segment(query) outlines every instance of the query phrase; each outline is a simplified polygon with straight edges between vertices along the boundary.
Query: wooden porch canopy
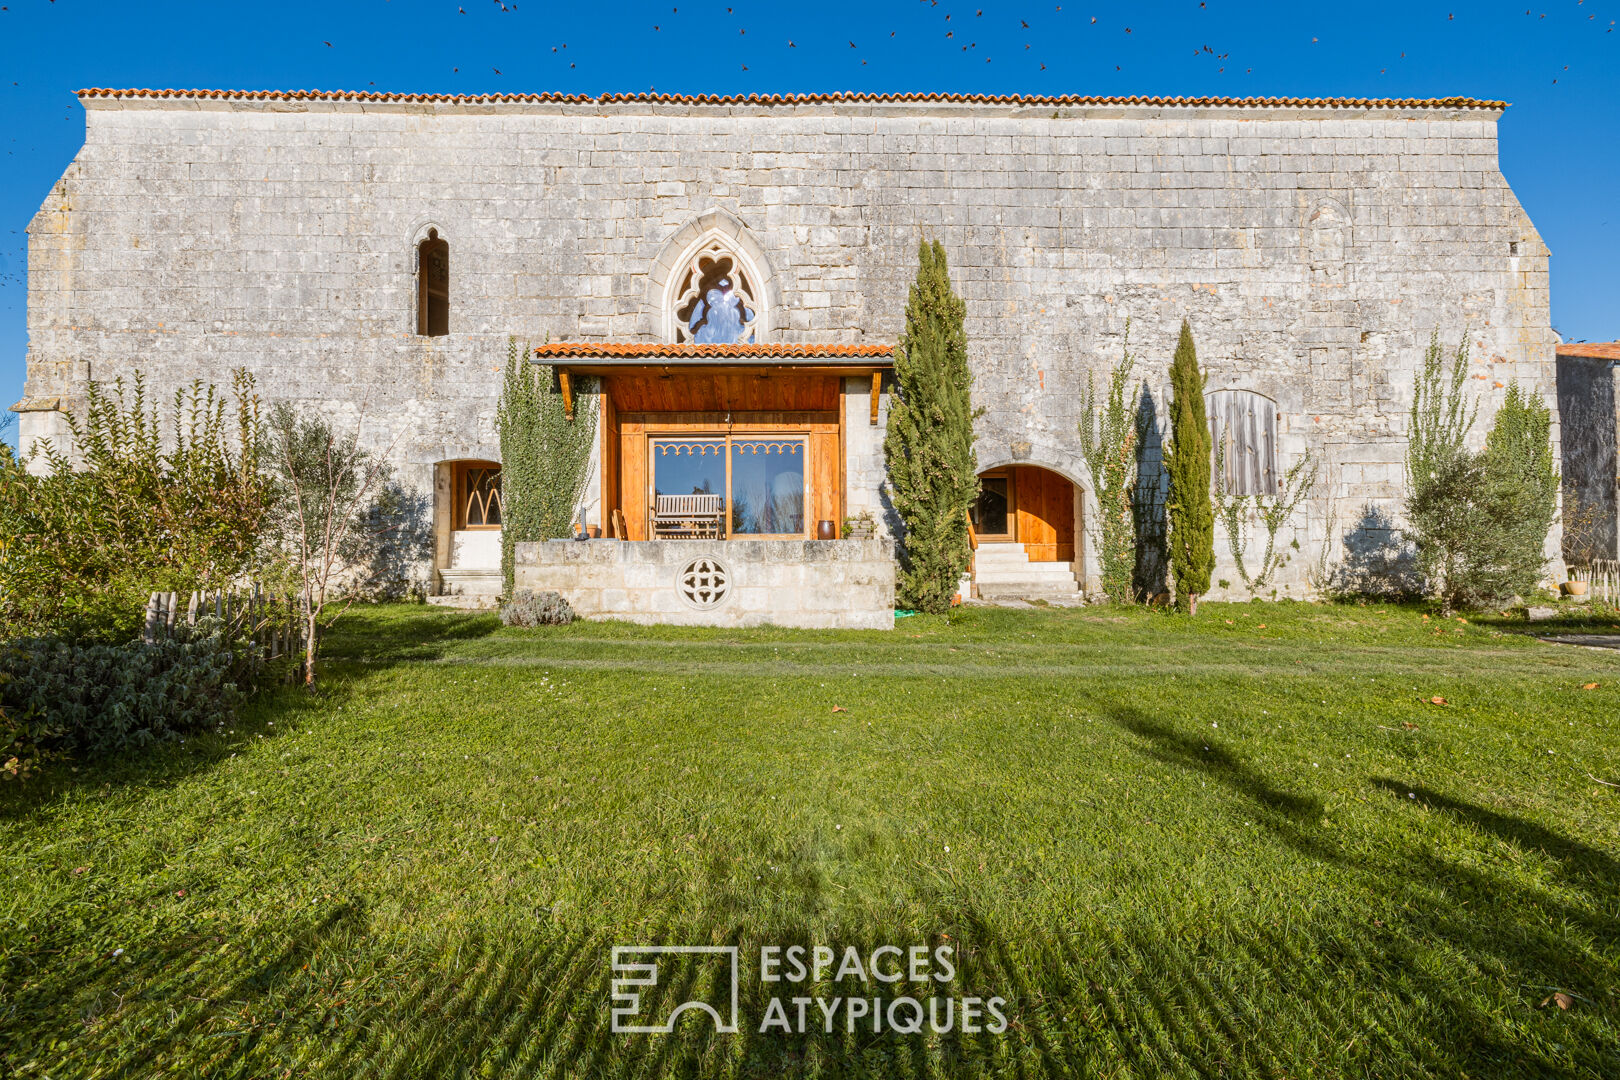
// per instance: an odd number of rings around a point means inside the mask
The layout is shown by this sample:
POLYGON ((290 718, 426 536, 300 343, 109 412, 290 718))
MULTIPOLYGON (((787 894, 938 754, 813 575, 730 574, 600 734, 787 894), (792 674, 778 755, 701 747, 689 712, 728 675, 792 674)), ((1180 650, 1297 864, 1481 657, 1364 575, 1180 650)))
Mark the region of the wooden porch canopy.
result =
POLYGON ((633 540, 659 538, 677 499, 698 491, 717 495, 718 534, 724 536, 814 537, 818 522, 842 520, 846 499, 845 435, 848 398, 871 382, 869 424, 877 424, 883 374, 893 367, 893 346, 792 344, 632 344, 556 343, 535 348, 533 362, 555 369, 566 413, 573 416, 575 376, 599 377, 603 533, 633 540), (711 466, 688 467, 695 456, 711 466))
POLYGON ((676 375, 741 376, 767 377, 774 374, 802 376, 870 376, 872 381, 871 423, 876 424, 882 374, 893 367, 893 346, 877 345, 768 344, 560 343, 545 344, 534 349, 534 363, 555 368, 568 417, 573 415, 572 375, 651 377, 663 378, 676 375))

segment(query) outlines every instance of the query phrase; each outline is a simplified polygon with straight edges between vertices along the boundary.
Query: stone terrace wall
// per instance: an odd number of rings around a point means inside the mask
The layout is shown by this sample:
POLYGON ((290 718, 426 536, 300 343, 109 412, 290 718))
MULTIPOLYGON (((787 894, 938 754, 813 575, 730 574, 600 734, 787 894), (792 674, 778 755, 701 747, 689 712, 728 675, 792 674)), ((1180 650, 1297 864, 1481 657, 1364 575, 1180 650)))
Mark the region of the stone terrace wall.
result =
MULTIPOLYGON (((160 392, 197 377, 224 384, 235 366, 252 368, 266 397, 299 399, 338 415, 367 414, 370 437, 426 492, 436 460, 498 456, 492 420, 507 335, 533 340, 652 340, 660 327, 647 276, 681 226, 716 208, 735 217, 763 253, 776 306, 771 340, 855 343, 896 339, 921 236, 942 239, 967 308, 984 467, 1019 459, 1057 469, 1089 489, 1075 434, 1084 375, 1118 358, 1129 319, 1132 350, 1162 416, 1168 362, 1181 317, 1190 318, 1212 388, 1253 388, 1277 400, 1284 467, 1309 446, 1328 466, 1284 586, 1297 596, 1323 544, 1377 543, 1384 518, 1396 516, 1412 370, 1435 327, 1452 344, 1468 329, 1483 432, 1508 380, 1517 378, 1555 401, 1546 250, 1499 171, 1494 108, 1047 106, 822 103, 765 107, 616 103, 487 105, 88 99, 87 142, 30 226, 29 395, 81 401, 85 381, 145 370, 160 392), (432 226, 450 241, 451 336, 414 336, 414 243, 432 226)), ((50 413, 34 413, 23 436, 45 429, 50 413)))
POLYGON ((558 592, 584 618, 616 618, 646 624, 737 626, 772 625, 809 628, 892 629, 894 620, 896 570, 893 543, 881 540, 792 541, 784 540, 682 540, 627 542, 596 540, 515 544, 515 588, 558 592))

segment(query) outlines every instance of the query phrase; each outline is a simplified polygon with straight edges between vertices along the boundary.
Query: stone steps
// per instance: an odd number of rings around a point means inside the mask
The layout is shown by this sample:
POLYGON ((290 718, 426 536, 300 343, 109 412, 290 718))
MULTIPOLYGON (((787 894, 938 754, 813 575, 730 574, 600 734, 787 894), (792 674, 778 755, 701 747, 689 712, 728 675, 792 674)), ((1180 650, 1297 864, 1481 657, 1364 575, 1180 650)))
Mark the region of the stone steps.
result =
POLYGON ((1022 544, 1013 543, 981 544, 975 553, 975 581, 979 597, 986 600, 1053 600, 1075 603, 1081 594, 1071 562, 1031 562, 1022 544))

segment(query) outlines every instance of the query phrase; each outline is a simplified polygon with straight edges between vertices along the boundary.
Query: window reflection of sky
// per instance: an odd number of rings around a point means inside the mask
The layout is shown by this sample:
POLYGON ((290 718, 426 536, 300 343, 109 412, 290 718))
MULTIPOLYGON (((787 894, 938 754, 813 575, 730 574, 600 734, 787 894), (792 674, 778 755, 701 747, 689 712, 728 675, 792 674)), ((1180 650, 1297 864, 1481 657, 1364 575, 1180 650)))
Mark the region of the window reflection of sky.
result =
POLYGON ((725 472, 724 441, 717 439, 701 440, 658 440, 654 447, 654 470, 655 490, 658 495, 723 494, 725 490, 725 472))
POLYGON ((804 475, 805 445, 802 440, 741 440, 733 442, 731 467, 732 499, 731 530, 733 534, 770 535, 802 535, 805 529, 804 506, 804 475))

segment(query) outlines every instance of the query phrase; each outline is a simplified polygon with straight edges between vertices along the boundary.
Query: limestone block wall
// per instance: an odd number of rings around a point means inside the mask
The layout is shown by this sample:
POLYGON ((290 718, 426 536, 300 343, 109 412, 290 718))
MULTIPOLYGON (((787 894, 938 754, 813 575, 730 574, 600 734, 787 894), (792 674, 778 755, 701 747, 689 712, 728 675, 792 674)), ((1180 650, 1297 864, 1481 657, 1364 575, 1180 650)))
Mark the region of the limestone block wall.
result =
MULTIPOLYGON (((1167 367, 1181 318, 1189 318, 1212 386, 1256 390, 1277 402, 1284 468, 1307 447, 1324 462, 1323 484, 1298 519, 1299 556, 1279 581, 1298 596, 1318 555, 1342 562, 1354 547, 1383 548, 1399 518, 1400 472, 1413 374, 1433 329, 1450 345, 1467 336, 1482 434, 1513 378, 1555 401, 1546 250, 1498 169, 1495 104, 874 100, 708 103, 657 98, 448 100, 354 96, 88 96, 86 143, 30 224, 28 396, 79 407, 87 381, 144 371, 160 396, 196 377, 224 385, 237 366, 254 371, 261 393, 357 422, 408 483, 430 492, 438 461, 499 457, 493 419, 507 340, 656 340, 666 326, 652 272, 691 223, 725 220, 767 277, 772 341, 891 343, 898 337, 920 238, 939 238, 966 306, 983 467, 1019 460, 1055 469, 1089 490, 1077 435, 1079 388, 1130 344, 1151 403, 1164 416, 1167 367), (415 243, 432 227, 450 243, 450 335, 416 337, 415 243)), ((24 441, 47 429, 50 413, 26 414, 24 441)))
POLYGON ((734 626, 771 625, 814 628, 891 629, 894 621, 895 565, 893 543, 883 540, 788 541, 784 540, 689 540, 626 542, 598 540, 521 543, 514 546, 515 588, 559 592, 580 616, 593 619, 612 618, 647 624, 734 626))

